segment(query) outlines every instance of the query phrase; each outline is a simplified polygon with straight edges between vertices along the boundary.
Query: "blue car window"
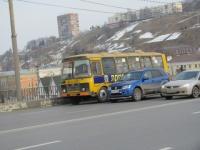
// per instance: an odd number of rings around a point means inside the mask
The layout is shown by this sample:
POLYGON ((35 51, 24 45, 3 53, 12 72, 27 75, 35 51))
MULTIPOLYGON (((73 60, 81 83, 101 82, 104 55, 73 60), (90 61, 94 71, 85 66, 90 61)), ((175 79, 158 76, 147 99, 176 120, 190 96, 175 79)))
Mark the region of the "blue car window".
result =
POLYGON ((152 74, 151 71, 147 71, 144 73, 144 77, 147 78, 151 79, 152 78, 152 74))
POLYGON ((125 81, 138 80, 140 80, 142 76, 143 72, 141 71, 136 71, 138 72, 133 72, 127 73, 125 74, 122 80, 125 81))
POLYGON ((164 75, 158 70, 152 70, 152 74, 153 78, 163 77, 162 76, 164 75))

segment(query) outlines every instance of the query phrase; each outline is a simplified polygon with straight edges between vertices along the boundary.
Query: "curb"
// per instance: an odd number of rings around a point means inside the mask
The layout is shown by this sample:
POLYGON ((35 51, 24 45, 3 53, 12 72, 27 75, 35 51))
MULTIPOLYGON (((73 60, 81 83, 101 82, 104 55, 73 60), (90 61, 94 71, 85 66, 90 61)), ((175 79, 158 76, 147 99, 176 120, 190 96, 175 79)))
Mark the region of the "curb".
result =
POLYGON ((36 101, 22 102, 16 102, 4 103, 0 104, 0 112, 10 112, 14 111, 27 109, 32 108, 45 108, 54 106, 59 105, 67 104, 70 103, 66 100, 62 99, 50 100, 51 99, 47 100, 40 100, 36 101))

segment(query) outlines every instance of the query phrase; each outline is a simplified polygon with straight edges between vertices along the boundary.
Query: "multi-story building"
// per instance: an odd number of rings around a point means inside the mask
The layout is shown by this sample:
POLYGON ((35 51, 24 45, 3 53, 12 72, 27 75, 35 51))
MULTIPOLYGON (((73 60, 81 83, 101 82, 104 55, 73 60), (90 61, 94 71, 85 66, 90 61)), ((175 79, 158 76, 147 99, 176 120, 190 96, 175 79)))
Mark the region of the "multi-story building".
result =
POLYGON ((132 22, 140 20, 145 20, 145 19, 161 17, 162 16, 171 14, 183 12, 183 7, 181 2, 177 2, 175 3, 171 3, 164 5, 148 8, 147 7, 136 11, 129 11, 125 13, 118 13, 113 16, 108 18, 108 23, 109 25, 114 24, 121 24, 123 22, 132 22))
POLYGON ((74 37, 78 35, 80 31, 79 30, 79 21, 78 14, 71 13, 69 14, 62 15, 57 17, 58 28, 59 38, 62 39, 66 39, 74 37))

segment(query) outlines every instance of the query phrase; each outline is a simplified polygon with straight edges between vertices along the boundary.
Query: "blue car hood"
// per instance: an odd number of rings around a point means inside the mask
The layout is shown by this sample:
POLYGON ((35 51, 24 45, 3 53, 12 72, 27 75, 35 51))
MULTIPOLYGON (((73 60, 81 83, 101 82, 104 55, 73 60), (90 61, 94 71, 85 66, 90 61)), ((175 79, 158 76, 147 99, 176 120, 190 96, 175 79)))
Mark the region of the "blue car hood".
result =
POLYGON ((121 86, 130 85, 136 84, 141 80, 132 80, 130 81, 123 81, 117 82, 112 84, 111 87, 121 86))

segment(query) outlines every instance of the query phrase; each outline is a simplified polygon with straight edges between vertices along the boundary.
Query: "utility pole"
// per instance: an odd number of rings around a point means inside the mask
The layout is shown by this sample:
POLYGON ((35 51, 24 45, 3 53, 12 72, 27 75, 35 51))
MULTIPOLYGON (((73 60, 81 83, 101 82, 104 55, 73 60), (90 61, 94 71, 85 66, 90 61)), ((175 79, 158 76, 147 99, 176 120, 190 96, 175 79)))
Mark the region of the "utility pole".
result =
POLYGON ((22 99, 21 94, 21 90, 20 75, 19 59, 18 53, 17 42, 17 37, 15 27, 14 13, 13 6, 13 0, 8 0, 9 9, 10 15, 10 19, 11 31, 12 37, 11 35, 12 40, 13 56, 15 68, 15 73, 16 87, 17 101, 21 101, 22 99))

